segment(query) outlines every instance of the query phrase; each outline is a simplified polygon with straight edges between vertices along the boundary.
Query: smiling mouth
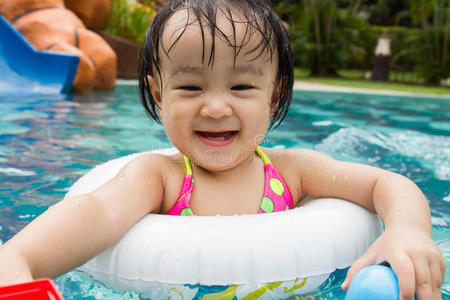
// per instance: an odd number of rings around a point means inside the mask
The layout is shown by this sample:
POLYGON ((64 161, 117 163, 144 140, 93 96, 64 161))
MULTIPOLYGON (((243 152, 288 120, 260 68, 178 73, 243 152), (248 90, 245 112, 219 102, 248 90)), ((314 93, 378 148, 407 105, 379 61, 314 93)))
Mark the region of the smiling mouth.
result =
POLYGON ((199 137, 202 141, 209 145, 214 146, 222 146, 230 144, 238 133, 240 131, 221 131, 217 132, 203 131, 195 131, 195 132, 199 137))
POLYGON ((194 131, 200 136, 211 140, 224 141, 231 138, 235 135, 236 135, 238 131, 228 131, 218 132, 198 131, 194 131))

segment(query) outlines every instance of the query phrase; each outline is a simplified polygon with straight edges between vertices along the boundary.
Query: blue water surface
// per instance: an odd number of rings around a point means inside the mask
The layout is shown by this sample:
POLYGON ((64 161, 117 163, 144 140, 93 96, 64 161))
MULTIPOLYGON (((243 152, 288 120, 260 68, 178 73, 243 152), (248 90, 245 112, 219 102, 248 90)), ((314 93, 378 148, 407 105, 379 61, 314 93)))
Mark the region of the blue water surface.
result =
MULTIPOLYGON (((119 85, 114 92, 95 92, 90 94, 50 96, 0 97, 0 243, 4 243, 34 218, 61 199, 76 179, 97 164, 126 154, 171 146, 161 126, 149 120, 140 104, 136 85, 119 85)), ((431 206, 433 229, 433 238, 439 246, 450 267, 450 99, 421 97, 391 96, 296 91, 289 114, 282 125, 268 134, 264 142, 266 146, 279 147, 302 147, 318 150, 339 159, 368 164, 400 173, 410 178, 424 191, 431 206)), ((66 299, 138 299, 139 295, 132 293, 120 294, 110 290, 98 283, 87 279, 77 272, 71 272, 55 280, 66 299)), ((337 274, 338 279, 317 294, 317 298, 328 298, 343 299, 344 294, 339 287, 339 282, 344 275, 337 274)), ((443 299, 450 299, 450 276, 448 267, 443 288, 443 299)))

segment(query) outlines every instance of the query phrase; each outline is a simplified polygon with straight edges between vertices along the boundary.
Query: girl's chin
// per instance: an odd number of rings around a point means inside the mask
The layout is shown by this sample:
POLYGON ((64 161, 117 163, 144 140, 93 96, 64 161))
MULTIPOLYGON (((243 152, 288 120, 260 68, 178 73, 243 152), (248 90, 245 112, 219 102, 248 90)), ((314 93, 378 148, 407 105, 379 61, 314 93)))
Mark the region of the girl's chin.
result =
POLYGON ((233 167, 235 163, 233 160, 234 159, 233 155, 224 155, 223 153, 217 152, 213 152, 205 151, 207 152, 203 152, 200 158, 198 158, 196 164, 204 169, 212 171, 222 171, 227 170, 233 167))

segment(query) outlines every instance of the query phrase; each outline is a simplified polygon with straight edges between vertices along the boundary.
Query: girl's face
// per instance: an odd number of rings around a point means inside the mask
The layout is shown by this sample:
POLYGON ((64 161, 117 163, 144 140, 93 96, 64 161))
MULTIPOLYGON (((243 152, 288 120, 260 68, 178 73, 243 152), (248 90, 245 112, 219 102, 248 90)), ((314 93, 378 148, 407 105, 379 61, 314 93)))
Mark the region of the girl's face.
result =
MULTIPOLYGON (((244 25, 235 22, 235 36, 229 20, 219 14, 216 21, 219 29, 233 42, 235 37, 237 46, 244 43, 234 65, 234 50, 223 37, 216 34, 214 50, 214 63, 208 66, 212 42, 212 38, 208 30, 204 28, 205 43, 203 47, 200 25, 196 22, 189 20, 190 25, 186 26, 188 15, 186 9, 175 13, 168 22, 162 37, 162 45, 167 49, 179 36, 181 32, 185 30, 181 37, 170 51, 169 56, 162 54, 160 64, 161 68, 162 88, 160 78, 150 78, 152 93, 160 108, 160 115, 166 133, 173 145, 200 167, 212 171, 221 171, 233 168, 252 156, 256 148, 265 136, 275 104, 278 99, 274 92, 274 85, 277 69, 277 59, 274 55, 271 61, 268 52, 256 57, 260 49, 250 54, 246 53, 260 42, 261 37, 257 34, 249 36, 244 25), (203 48, 205 50, 204 63, 202 63, 203 48)), ((232 17, 238 20, 238 15, 232 17)))

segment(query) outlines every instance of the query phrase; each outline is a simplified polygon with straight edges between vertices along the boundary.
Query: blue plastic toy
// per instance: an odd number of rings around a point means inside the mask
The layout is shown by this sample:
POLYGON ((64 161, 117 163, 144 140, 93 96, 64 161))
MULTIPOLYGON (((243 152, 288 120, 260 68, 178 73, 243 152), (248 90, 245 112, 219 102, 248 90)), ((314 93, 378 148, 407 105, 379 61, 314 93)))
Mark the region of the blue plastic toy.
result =
POLYGON ((397 278, 392 269, 386 266, 378 265, 373 265, 365 268, 355 275, 348 289, 345 300, 399 300, 399 287, 397 278))
POLYGON ((53 94, 71 90, 73 81, 78 67, 79 61, 77 56, 52 53, 43 51, 36 51, 33 47, 4 17, 0 15, 0 95, 35 94, 53 94))

